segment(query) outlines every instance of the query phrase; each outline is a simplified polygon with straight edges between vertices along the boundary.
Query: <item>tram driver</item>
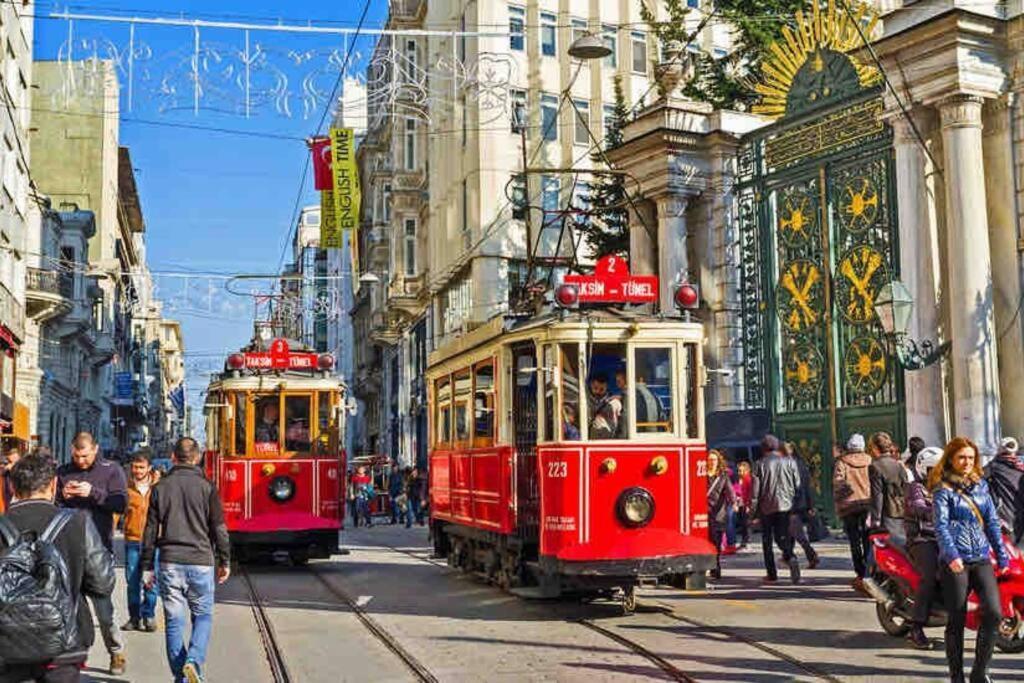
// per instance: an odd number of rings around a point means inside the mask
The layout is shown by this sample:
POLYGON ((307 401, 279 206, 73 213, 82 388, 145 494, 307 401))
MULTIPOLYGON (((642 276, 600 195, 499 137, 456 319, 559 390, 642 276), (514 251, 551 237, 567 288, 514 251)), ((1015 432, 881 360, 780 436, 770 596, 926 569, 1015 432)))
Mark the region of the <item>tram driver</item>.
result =
POLYGON ((622 397, 617 394, 610 394, 608 388, 608 376, 600 372, 592 376, 590 380, 590 428, 589 437, 595 439, 609 439, 618 438, 619 426, 623 409, 622 397))
POLYGON ((255 441, 258 443, 270 443, 277 444, 279 440, 279 423, 280 411, 277 403, 277 399, 273 398, 263 403, 260 413, 260 420, 255 428, 255 441))

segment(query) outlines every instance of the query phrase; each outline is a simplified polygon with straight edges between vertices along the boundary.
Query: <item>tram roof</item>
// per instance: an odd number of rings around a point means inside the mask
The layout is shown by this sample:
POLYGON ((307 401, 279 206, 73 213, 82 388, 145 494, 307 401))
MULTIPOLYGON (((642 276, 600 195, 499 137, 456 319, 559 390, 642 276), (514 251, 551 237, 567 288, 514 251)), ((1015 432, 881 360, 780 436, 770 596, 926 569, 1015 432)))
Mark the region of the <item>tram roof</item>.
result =
POLYGON ((702 323, 675 318, 635 314, 626 311, 597 309, 569 312, 556 312, 526 319, 509 316, 498 316, 429 354, 428 365, 433 366, 491 343, 509 343, 531 338, 571 340, 593 336, 594 341, 607 343, 632 339, 684 341, 701 342, 704 334, 702 323))
POLYGON ((309 391, 346 390, 347 386, 343 379, 337 376, 319 376, 306 372, 270 372, 255 374, 243 374, 235 377, 229 373, 224 373, 211 381, 207 391, 224 390, 288 391, 309 391))

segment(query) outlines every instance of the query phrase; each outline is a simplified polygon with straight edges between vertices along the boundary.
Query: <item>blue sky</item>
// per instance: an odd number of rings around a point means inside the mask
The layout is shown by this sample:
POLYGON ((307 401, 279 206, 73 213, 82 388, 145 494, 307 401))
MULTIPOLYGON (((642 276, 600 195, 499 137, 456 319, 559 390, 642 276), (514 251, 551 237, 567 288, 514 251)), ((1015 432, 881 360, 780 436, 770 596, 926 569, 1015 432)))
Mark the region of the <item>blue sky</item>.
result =
MULTIPOLYGON (((244 48, 244 32, 200 28, 200 42, 215 49, 208 61, 211 82, 206 107, 196 115, 190 108, 193 94, 185 76, 194 39, 193 29, 139 26, 134 29, 137 58, 133 67, 132 111, 128 113, 127 77, 122 69, 121 144, 130 147, 147 225, 148 258, 152 271, 251 272, 270 273, 277 270, 291 224, 299 183, 308 152, 301 140, 246 136, 143 123, 149 121, 176 125, 214 127, 300 139, 313 133, 323 110, 303 112, 303 77, 325 65, 327 50, 342 47, 341 36, 310 36, 287 33, 251 32, 250 56, 260 44, 276 69, 272 80, 277 102, 243 115, 244 99, 235 87, 242 77, 230 55, 244 48), (227 83, 228 95, 218 98, 215 89, 227 83), (289 108, 291 116, 280 113, 276 105, 289 108)), ((207 373, 223 362, 223 354, 246 343, 251 333, 251 304, 223 291, 223 280, 197 279, 157 278, 162 298, 179 301, 187 294, 193 304, 184 309, 179 305, 164 314, 180 319, 184 328, 190 384, 190 402, 197 407, 207 373)), ((362 9, 362 0, 336 2, 245 0, 140 0, 81 2, 70 1, 69 12, 126 16, 190 18, 257 23, 261 21, 355 27, 362 9)), ((130 28, 125 24, 76 21, 72 26, 75 59, 116 46, 126 67, 130 28)), ((45 0, 37 5, 35 59, 55 59, 68 39, 68 22, 43 18, 56 8, 45 0)), ((361 73, 375 37, 360 37, 349 73, 361 73)), ((387 0, 372 0, 365 27, 380 27, 386 14, 387 0)), ((330 88, 337 76, 322 71, 312 82, 315 87, 330 88)), ((301 204, 317 203, 310 175, 301 204)))

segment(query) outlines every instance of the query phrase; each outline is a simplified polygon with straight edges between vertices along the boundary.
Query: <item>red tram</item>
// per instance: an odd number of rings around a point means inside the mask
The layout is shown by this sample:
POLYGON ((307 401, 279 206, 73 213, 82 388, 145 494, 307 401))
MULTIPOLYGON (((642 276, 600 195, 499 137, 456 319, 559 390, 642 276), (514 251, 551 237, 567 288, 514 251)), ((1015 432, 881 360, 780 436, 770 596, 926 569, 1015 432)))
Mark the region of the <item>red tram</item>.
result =
MULTIPOLYGON (((436 553, 466 571, 481 571, 502 587, 529 587, 521 591, 550 598, 566 592, 611 595, 621 591, 626 611, 633 610, 636 586, 700 575, 714 566, 715 551, 708 538, 702 379, 702 325, 681 320, 593 310, 563 311, 522 322, 498 318, 432 354, 427 374, 431 421, 430 486, 431 525, 436 553)), ((555 300, 572 300, 580 292, 559 293, 555 300)))
POLYGON ((334 360, 330 354, 317 354, 304 349, 293 351, 285 339, 274 339, 266 348, 257 343, 227 358, 224 372, 211 379, 206 400, 207 475, 218 487, 234 552, 243 561, 252 555, 285 552, 298 564, 313 558, 326 558, 337 552, 344 511, 343 503, 345 462, 343 429, 346 386, 333 374, 334 360))

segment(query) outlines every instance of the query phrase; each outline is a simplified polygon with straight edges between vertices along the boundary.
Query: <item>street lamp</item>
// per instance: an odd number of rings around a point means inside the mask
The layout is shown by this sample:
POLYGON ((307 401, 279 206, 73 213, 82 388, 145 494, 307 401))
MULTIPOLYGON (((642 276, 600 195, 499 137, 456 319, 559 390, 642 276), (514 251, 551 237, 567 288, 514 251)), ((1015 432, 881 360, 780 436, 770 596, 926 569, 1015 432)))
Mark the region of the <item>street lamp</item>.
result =
POLYGON ((931 340, 916 341, 908 335, 910 320, 914 304, 913 297, 907 287, 899 280, 893 280, 882 287, 875 299, 874 308, 884 332, 894 341, 898 362, 905 370, 917 370, 930 366, 942 358, 949 350, 951 344, 948 340, 936 346, 931 340))
POLYGON ((602 59, 610 55, 612 51, 604 42, 601 38, 591 33, 586 33, 581 36, 572 42, 568 49, 568 54, 572 57, 579 60, 585 60, 602 59))
POLYGON ((380 282, 380 277, 374 273, 369 271, 361 274, 358 280, 360 284, 376 284, 380 282))

